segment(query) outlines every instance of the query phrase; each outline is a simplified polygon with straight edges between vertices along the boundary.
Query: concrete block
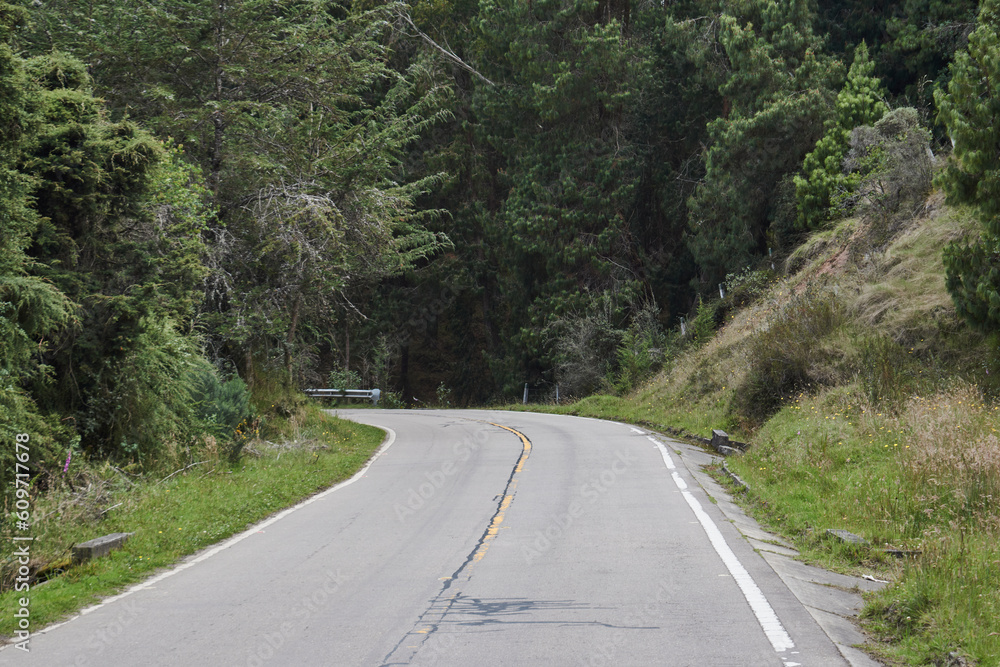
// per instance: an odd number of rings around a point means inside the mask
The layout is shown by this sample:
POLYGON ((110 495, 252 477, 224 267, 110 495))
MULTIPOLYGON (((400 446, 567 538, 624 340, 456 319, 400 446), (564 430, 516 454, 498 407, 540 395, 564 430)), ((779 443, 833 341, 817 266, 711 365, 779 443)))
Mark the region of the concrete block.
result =
POLYGON ((739 450, 732 446, 727 433, 721 430, 712 430, 712 436, 709 445, 719 453, 725 456, 728 456, 739 452, 739 450))
POLYGON ((826 533, 846 543, 864 546, 869 546, 869 543, 863 538, 848 531, 840 529, 827 529, 826 533))
POLYGON ((89 560, 107 555, 111 551, 121 547, 133 533, 112 533, 74 546, 72 550, 74 564, 79 564, 89 560))

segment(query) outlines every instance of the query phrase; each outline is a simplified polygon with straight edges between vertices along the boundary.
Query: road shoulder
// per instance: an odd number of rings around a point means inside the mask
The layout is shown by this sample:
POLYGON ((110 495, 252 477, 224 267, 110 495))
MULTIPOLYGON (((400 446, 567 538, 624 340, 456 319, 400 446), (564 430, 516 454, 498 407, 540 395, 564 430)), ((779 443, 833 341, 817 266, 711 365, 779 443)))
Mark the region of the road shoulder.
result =
POLYGON ((865 643, 867 638, 857 625, 856 620, 863 606, 862 591, 878 590, 887 584, 831 572, 794 560, 798 553, 791 544, 768 532, 732 500, 731 494, 704 470, 705 466, 720 463, 721 457, 690 444, 675 440, 664 434, 655 433, 662 441, 679 455, 689 471, 731 523, 759 554, 809 612, 816 622, 836 646, 851 667, 876 667, 880 664, 856 647, 865 643))

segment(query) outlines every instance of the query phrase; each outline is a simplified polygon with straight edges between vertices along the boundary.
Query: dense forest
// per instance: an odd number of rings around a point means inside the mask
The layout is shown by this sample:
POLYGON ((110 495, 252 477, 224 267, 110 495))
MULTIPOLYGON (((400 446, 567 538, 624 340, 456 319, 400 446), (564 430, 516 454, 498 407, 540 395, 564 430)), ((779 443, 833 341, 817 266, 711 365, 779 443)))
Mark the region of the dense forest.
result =
POLYGON ((974 247, 952 246, 944 253, 950 286, 962 315, 986 329, 1000 322, 997 255, 1000 2, 930 0, 667 0, 661 3, 624 0, 417 0, 411 4, 365 0, 17 0, 0 8, 0 439, 30 432, 38 466, 55 465, 73 450, 154 464, 204 437, 242 432, 277 387, 377 385, 396 403, 482 403, 520 396, 522 386, 580 396, 599 389, 629 390, 679 338, 681 321, 710 317, 698 304, 793 249, 802 236, 864 200, 890 211, 914 193, 926 160, 951 159, 942 179, 949 196, 982 210, 983 238, 974 247))

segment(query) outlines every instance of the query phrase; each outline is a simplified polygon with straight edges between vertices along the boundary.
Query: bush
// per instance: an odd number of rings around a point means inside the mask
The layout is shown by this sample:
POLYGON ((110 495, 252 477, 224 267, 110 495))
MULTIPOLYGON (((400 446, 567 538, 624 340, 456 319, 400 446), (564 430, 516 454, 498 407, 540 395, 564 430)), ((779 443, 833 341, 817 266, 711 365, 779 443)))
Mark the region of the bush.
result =
POLYGON ((198 417, 218 435, 229 438, 240 425, 251 416, 250 394, 245 382, 237 375, 223 382, 214 369, 203 369, 196 372, 193 385, 192 397, 198 417))
POLYGON ((557 333, 554 345, 557 380, 566 396, 585 396, 608 387, 608 378, 612 376, 616 351, 621 343, 623 332, 613 326, 609 318, 603 312, 591 315, 569 318, 559 321, 552 326, 557 333))
POLYGON ((693 345, 700 345, 706 343, 714 337, 717 325, 718 315, 718 301, 705 301, 699 297, 699 303, 694 317, 689 323, 689 333, 693 345))
POLYGON ((861 389, 871 405, 879 405, 889 410, 900 406, 902 402, 913 390, 913 373, 908 369, 912 366, 904 349, 887 336, 881 335, 872 335, 861 339, 859 346, 860 354, 858 376, 861 389))
POLYGON ((741 272, 728 274, 725 283, 727 296, 731 302, 737 306, 748 306, 757 299, 767 293, 771 285, 770 274, 766 271, 758 270, 748 267, 741 272))
POLYGON ((202 434, 204 423, 198 419, 195 395, 199 395, 199 382, 205 372, 212 372, 212 366, 202 357, 197 340, 176 330, 174 323, 169 318, 155 319, 147 317, 140 320, 136 337, 123 342, 121 357, 105 359, 91 401, 93 409, 82 429, 91 442, 103 447, 106 453, 122 459, 130 459, 151 468, 174 463, 180 447, 187 448, 202 434))
POLYGON ((327 380, 327 388, 336 389, 360 389, 362 382, 360 375, 353 371, 348 369, 335 369, 329 373, 327 380))
POLYGON ((889 223, 896 212, 907 218, 912 217, 914 207, 922 204, 932 185, 932 166, 930 150, 930 133, 920 125, 918 112, 911 108, 900 108, 889 113, 872 127, 866 126, 858 127, 851 133, 850 149, 844 162, 845 168, 859 179, 856 191, 842 195, 837 204, 843 209, 860 208, 862 212, 880 222, 889 223))
POLYGON ((840 373, 843 361, 839 353, 825 347, 822 342, 836 332, 846 321, 845 308, 832 294, 806 293, 795 298, 773 322, 770 328, 759 333, 749 341, 747 355, 749 366, 743 382, 734 393, 732 408, 737 416, 751 428, 762 423, 779 409, 782 401, 790 398, 794 393, 820 385, 833 384, 840 373))
POLYGON ((629 393, 660 369, 665 356, 666 340, 658 321, 658 310, 654 307, 648 307, 639 312, 623 335, 616 352, 617 372, 615 388, 619 394, 629 393))

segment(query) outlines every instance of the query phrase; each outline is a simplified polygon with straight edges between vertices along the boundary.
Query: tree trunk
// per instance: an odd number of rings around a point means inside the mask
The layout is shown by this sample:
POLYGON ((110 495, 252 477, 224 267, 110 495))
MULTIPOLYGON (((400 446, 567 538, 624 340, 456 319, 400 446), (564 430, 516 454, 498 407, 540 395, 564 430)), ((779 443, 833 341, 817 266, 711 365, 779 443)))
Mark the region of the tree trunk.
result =
POLYGON ((297 326, 300 316, 302 298, 302 294, 300 290, 296 295, 292 308, 289 328, 286 337, 284 350, 286 373, 289 385, 293 384, 292 359, 291 352, 295 337, 297 326))
POLYGON ((400 384, 403 395, 404 404, 411 405, 413 400, 408 374, 409 356, 409 345, 403 345, 400 350, 400 384))
POLYGON ((350 341, 349 322, 345 322, 345 343, 344 366, 345 371, 350 371, 350 341))

